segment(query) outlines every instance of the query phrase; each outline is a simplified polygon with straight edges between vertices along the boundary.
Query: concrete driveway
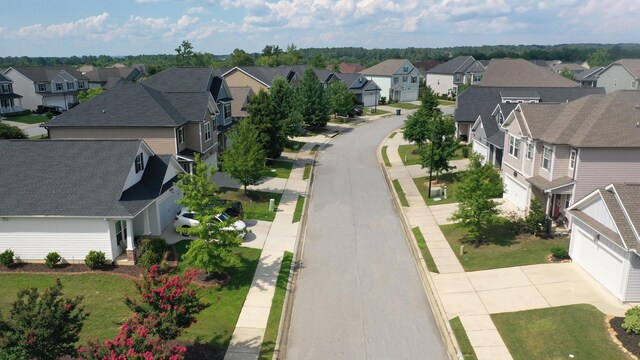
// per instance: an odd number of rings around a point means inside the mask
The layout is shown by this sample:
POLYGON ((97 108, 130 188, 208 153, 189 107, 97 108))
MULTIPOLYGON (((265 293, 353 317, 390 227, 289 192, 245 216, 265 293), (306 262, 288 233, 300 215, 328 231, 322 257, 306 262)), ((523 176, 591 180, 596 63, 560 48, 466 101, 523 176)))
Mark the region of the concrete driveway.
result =
POLYGON ((457 316, 490 314, 576 304, 592 304, 605 314, 616 316, 622 316, 629 306, 619 301, 575 263, 561 263, 557 264, 543 264, 452 274, 433 274, 434 283, 449 318, 457 316))

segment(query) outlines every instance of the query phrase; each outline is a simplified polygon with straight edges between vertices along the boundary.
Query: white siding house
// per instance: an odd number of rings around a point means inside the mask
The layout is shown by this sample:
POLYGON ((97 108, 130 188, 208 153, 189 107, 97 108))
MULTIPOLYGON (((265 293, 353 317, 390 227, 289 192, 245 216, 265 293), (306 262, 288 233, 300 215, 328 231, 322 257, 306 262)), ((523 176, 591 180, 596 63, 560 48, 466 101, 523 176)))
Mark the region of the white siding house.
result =
POLYGON ((407 59, 390 59, 373 66, 360 72, 369 79, 374 81, 380 88, 380 96, 385 98, 389 101, 407 102, 419 100, 419 92, 420 72, 407 59))

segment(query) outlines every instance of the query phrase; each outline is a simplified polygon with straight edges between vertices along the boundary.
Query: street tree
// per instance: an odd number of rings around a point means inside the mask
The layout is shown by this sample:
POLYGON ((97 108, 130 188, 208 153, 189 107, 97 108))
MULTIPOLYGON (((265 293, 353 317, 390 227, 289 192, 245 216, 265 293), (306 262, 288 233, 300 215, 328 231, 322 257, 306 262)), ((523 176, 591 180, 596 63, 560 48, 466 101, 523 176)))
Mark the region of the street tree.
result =
POLYGON ((421 95, 421 105, 414 113, 408 116, 403 129, 403 138, 408 141, 416 143, 419 149, 433 136, 429 132, 432 127, 430 123, 436 116, 440 116, 442 113, 438 106, 438 101, 437 97, 430 87, 426 87, 421 95))
POLYGON ((223 153, 224 168, 228 175, 243 185, 245 195, 247 195, 247 186, 256 184, 263 178, 268 169, 265 165, 266 159, 264 150, 258 140, 260 134, 255 126, 247 120, 243 120, 230 131, 228 136, 231 144, 229 148, 223 153))
POLYGON ((278 112, 270 95, 262 88, 252 99, 250 103, 247 107, 247 111, 250 115, 247 120, 256 128, 259 134, 259 142, 265 151, 266 156, 270 158, 278 158, 287 144, 287 138, 284 129, 284 122, 279 116, 278 112))
POLYGON ((456 136, 455 120, 450 116, 444 116, 437 112, 428 124, 428 132, 430 135, 429 142, 420 148, 419 152, 422 168, 426 168, 430 169, 430 173, 435 172, 435 177, 436 181, 441 173, 454 169, 454 166, 450 166, 449 162, 454 156, 456 151, 459 147, 459 142, 456 136))
POLYGON ((189 244, 187 252, 183 255, 183 260, 188 264, 204 270, 209 274, 219 273, 223 271, 225 264, 233 263, 238 260, 230 250, 241 245, 242 240, 232 226, 233 219, 220 222, 213 219, 224 210, 219 204, 215 185, 211 180, 214 169, 201 161, 199 155, 196 156, 192 174, 181 174, 177 184, 183 193, 183 197, 177 201, 182 206, 194 213, 194 217, 198 224, 190 228, 180 229, 196 239, 189 244))
POLYGON ((468 230, 469 235, 473 240, 476 246, 480 245, 489 228, 497 222, 498 218, 498 205, 492 198, 496 194, 502 191, 503 185, 501 177, 497 169, 492 165, 488 163, 482 165, 481 156, 477 154, 471 154, 468 171, 461 173, 458 185, 456 191, 456 196, 459 202, 458 208, 452 215, 451 220, 458 221, 457 225, 468 230))
POLYGON ((285 78, 278 76, 274 80, 270 89, 269 94, 270 99, 274 108, 275 116, 282 121, 286 120, 290 115, 292 111, 295 93, 285 78))
POLYGON ((348 87, 344 82, 340 81, 332 82, 328 89, 328 95, 329 101, 331 108, 332 113, 336 116, 339 114, 347 114, 354 109, 355 105, 355 95, 349 91, 348 87))
POLYGON ((78 95, 78 101, 81 103, 88 101, 90 99, 95 97, 103 92, 103 88, 101 87, 96 87, 98 88, 87 89, 89 90, 81 91, 78 95))
POLYGON ((326 94, 322 85, 318 79, 316 74, 312 67, 307 67, 304 72, 300 83, 297 89, 297 104, 296 108, 302 116, 306 125, 312 127, 324 127, 328 123, 330 108, 326 94))

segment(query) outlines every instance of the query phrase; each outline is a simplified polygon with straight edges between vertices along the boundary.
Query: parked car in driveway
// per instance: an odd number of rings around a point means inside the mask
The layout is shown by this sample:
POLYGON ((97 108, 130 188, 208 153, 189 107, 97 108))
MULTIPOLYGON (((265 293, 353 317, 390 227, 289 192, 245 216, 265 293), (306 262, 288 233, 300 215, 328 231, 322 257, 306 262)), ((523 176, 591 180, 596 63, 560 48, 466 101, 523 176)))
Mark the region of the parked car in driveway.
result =
MULTIPOLYGON (((195 217, 195 213, 184 208, 175 216, 174 223, 174 227, 178 233, 185 234, 184 230, 198 225, 199 221, 195 217)), ((223 231, 237 231, 239 232, 238 236, 242 238, 245 237, 247 225, 241 220, 237 220, 230 225, 230 226, 222 228, 223 231)), ((223 212, 214 217, 214 222, 227 222, 235 218, 223 212)))
POLYGON ((224 213, 233 217, 237 217, 237 218, 241 219, 244 213, 242 203, 238 201, 235 201, 223 199, 219 199, 212 205, 221 207, 225 207, 224 213))

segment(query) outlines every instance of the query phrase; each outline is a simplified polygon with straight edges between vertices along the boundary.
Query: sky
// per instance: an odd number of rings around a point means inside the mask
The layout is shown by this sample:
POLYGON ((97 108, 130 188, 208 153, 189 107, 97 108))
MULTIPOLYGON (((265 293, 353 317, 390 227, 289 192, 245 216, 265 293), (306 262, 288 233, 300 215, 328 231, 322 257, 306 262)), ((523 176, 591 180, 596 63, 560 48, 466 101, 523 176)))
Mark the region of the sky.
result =
POLYGON ((336 1, 324 0, 0 0, 2 11, 0 23, 0 56, 40 56, 174 54, 177 46, 184 40, 190 40, 196 51, 225 55, 237 48, 250 52, 259 52, 268 44, 278 45, 284 49, 291 43, 299 48, 318 47, 341 47, 388 48, 534 44, 547 45, 570 43, 621 43, 638 42, 640 33, 640 0, 340 0, 336 1))

